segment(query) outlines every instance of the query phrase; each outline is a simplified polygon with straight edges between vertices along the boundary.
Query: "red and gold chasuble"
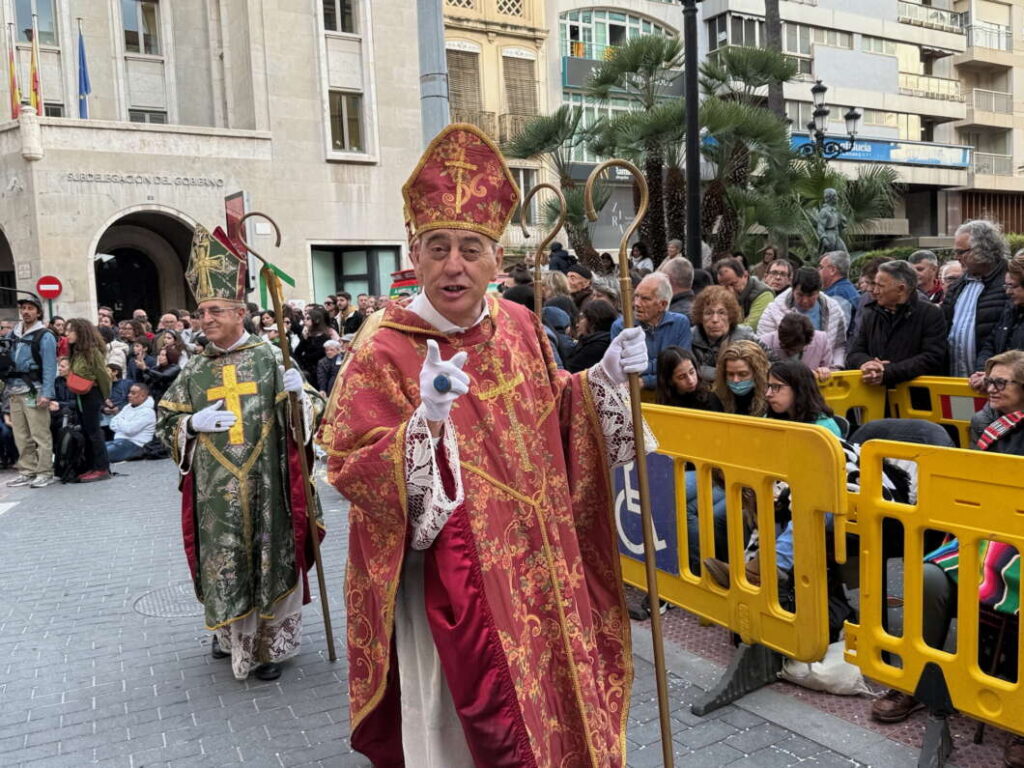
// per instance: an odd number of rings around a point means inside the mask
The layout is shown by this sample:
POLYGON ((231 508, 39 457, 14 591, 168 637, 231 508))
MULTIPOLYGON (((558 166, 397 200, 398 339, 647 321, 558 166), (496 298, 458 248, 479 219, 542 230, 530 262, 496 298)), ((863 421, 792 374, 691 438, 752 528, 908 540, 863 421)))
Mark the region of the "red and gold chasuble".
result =
POLYGON ((351 501, 349 557, 346 586, 352 744, 381 768, 403 765, 400 706, 393 638, 395 599, 410 532, 406 495, 406 426, 419 403, 418 380, 429 337, 438 340, 443 359, 465 350, 471 391, 457 400, 450 414, 458 437, 464 500, 425 555, 427 620, 471 751, 478 765, 550 768, 614 768, 625 765, 625 734, 633 671, 628 620, 621 586, 606 448, 586 374, 570 375, 555 368, 543 331, 533 314, 521 306, 491 298, 485 320, 464 334, 444 335, 401 306, 392 305, 352 355, 334 392, 320 440, 329 453, 328 479, 351 501))

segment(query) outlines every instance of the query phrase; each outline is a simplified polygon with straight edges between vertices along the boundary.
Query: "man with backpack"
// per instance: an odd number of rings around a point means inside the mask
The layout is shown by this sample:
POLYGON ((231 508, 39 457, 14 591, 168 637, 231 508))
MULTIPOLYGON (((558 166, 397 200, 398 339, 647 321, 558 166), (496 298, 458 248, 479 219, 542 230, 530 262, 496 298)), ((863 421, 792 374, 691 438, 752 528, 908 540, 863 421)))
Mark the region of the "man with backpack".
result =
POLYGON ((29 486, 35 488, 45 487, 54 483, 50 409, 50 402, 54 397, 54 384, 57 366, 57 339, 42 321, 42 307, 39 299, 33 296, 19 298, 18 305, 21 320, 7 338, 13 342, 10 354, 11 369, 7 376, 7 390, 10 395, 10 413, 15 442, 19 453, 19 460, 16 465, 19 475, 7 483, 8 487, 29 486))

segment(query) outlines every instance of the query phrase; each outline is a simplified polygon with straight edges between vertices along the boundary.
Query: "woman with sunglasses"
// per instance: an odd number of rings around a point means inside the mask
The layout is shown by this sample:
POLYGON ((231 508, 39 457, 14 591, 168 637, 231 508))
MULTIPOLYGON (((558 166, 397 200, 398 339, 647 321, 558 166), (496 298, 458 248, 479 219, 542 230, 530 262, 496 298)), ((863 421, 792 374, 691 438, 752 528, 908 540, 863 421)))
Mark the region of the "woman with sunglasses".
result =
MULTIPOLYGON (((970 429, 971 448, 982 451, 1024 456, 1024 350, 1010 350, 987 360, 981 384, 988 396, 988 402, 972 419, 970 429)), ((941 649, 945 646, 952 619, 957 615, 959 565, 959 541, 951 537, 940 548, 925 556, 923 571, 924 593, 922 637, 930 647, 941 649)), ((991 612, 1014 616, 1019 603, 1020 554, 1012 545, 993 541, 982 541, 979 546, 979 597, 981 606, 991 612)), ((892 689, 874 702, 871 709, 871 718, 884 723, 900 723, 924 705, 911 695, 892 689)), ((1024 739, 1017 736, 1008 742, 1004 752, 1004 765, 1010 768, 1024 768, 1024 739)))
POLYGON ((1004 277, 1004 288, 1008 297, 1008 301, 994 330, 988 334, 977 355, 976 372, 970 376, 970 386, 980 393, 987 394, 982 384, 985 375, 984 370, 987 360, 1010 349, 1024 349, 1024 249, 1017 252, 1009 262, 1004 277))

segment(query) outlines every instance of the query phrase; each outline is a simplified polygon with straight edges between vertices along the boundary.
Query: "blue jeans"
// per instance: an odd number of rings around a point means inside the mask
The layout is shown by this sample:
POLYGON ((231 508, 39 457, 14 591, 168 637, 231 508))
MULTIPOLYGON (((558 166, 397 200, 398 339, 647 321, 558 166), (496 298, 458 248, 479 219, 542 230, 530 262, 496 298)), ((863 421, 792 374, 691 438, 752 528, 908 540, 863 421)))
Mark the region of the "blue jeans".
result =
MULTIPOLYGON (((783 531, 776 537, 776 564, 778 568, 785 570, 791 570, 793 566, 793 539, 792 520, 790 520, 783 531)), ((831 513, 826 513, 826 532, 831 533, 833 526, 833 518, 831 513)))
POLYGON ((110 463, 125 461, 140 456, 142 452, 142 447, 137 445, 130 440, 121 438, 106 442, 106 449, 108 457, 110 463))
MULTIPOLYGON (((689 561, 691 572, 700 575, 700 564, 697 480, 697 473, 691 470, 686 472, 687 523, 688 535, 689 561)), ((725 490, 712 483, 714 550, 714 557, 724 561, 728 559, 726 505, 725 490)))

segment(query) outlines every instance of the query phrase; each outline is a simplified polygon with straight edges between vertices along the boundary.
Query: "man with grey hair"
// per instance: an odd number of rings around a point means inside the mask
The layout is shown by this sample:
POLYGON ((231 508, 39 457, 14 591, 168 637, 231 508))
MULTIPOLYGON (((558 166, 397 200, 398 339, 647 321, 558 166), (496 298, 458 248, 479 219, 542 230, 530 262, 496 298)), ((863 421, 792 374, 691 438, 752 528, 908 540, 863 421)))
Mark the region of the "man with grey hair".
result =
POLYGON ((944 291, 943 286, 939 279, 939 261, 935 253, 926 249, 921 249, 914 252, 908 257, 908 261, 913 267, 918 277, 918 288, 932 303, 941 304, 944 297, 944 291))
MULTIPOLYGON (((692 343, 692 333, 689 319, 684 315, 668 310, 673 293, 669 278, 662 272, 654 272, 641 279, 634 292, 633 303, 637 324, 644 329, 648 354, 648 366, 641 376, 643 389, 654 390, 657 384, 656 362, 661 350, 674 345, 690 350, 692 343)), ((623 331, 623 320, 620 316, 612 325, 610 338, 614 339, 623 331)))
POLYGON ((872 298, 863 309, 864 315, 847 355, 846 368, 861 370, 864 383, 890 387, 923 375, 944 375, 946 368, 946 324, 941 308, 918 297, 916 272, 907 261, 887 261, 880 266, 871 288, 872 298))
POLYGON ((680 256, 676 256, 665 260, 658 268, 657 272, 663 273, 667 276, 671 286, 672 294, 669 307, 669 311, 689 316, 695 295, 692 289, 694 272, 692 264, 686 259, 680 256))
POLYGON ((846 251, 830 251, 820 255, 818 270, 822 280, 823 292, 828 296, 837 300, 844 312, 847 329, 852 327, 853 319, 860 301, 860 295, 855 287, 848 278, 850 266, 850 257, 846 251))
POLYGON ((976 220, 962 224, 956 231, 954 241, 954 254, 964 267, 964 276, 948 288, 942 305, 949 330, 948 341, 950 357, 949 375, 967 378, 973 373, 977 351, 995 328, 1008 300, 1003 284, 1009 255, 1009 247, 997 224, 986 220, 976 220))

